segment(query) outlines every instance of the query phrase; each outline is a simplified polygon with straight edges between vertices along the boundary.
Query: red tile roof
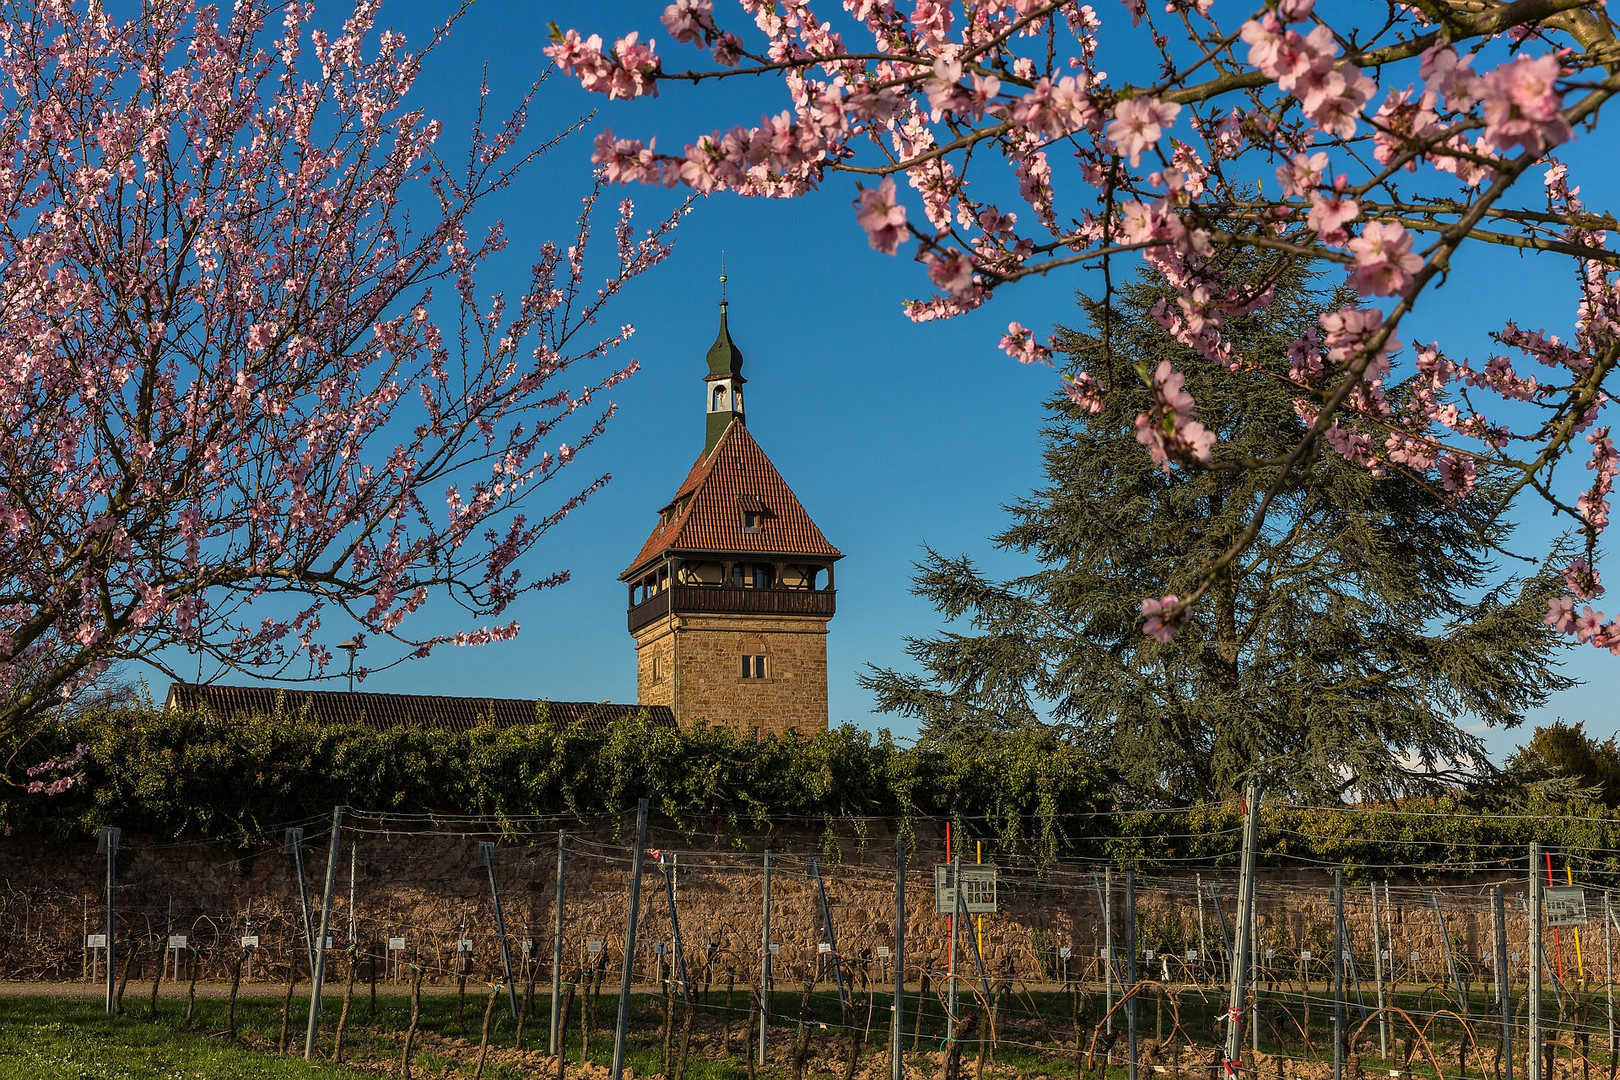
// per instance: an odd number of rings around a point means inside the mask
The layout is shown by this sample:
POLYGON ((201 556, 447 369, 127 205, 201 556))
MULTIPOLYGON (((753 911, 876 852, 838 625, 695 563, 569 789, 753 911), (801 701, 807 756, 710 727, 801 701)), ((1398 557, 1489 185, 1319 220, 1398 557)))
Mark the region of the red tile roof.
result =
POLYGON ((666 552, 679 551, 810 556, 828 560, 840 559, 841 553, 828 542, 743 424, 733 422, 707 457, 700 456, 669 505, 679 512, 670 521, 660 521, 620 580, 632 578, 645 564, 666 552), (742 511, 761 512, 760 529, 750 532, 743 531, 742 511))
POLYGON ((645 711, 653 727, 677 727, 670 707, 599 703, 311 690, 295 688, 226 686, 173 683, 168 691, 167 707, 189 712, 206 710, 219 717, 283 716, 311 720, 317 724, 365 726, 376 730, 409 727, 465 732, 484 725, 501 729, 538 723, 538 707, 544 706, 548 722, 564 729, 577 724, 587 731, 600 733, 621 718, 633 717, 645 711))

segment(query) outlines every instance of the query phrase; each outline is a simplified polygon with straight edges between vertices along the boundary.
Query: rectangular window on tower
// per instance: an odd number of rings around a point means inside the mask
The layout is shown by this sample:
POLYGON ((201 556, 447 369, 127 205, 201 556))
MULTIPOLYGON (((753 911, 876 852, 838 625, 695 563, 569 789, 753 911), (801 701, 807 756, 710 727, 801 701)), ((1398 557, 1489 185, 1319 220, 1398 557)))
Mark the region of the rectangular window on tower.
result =
POLYGON ((741 677, 745 679, 763 679, 767 677, 767 658, 763 655, 742 655, 741 660, 741 677))

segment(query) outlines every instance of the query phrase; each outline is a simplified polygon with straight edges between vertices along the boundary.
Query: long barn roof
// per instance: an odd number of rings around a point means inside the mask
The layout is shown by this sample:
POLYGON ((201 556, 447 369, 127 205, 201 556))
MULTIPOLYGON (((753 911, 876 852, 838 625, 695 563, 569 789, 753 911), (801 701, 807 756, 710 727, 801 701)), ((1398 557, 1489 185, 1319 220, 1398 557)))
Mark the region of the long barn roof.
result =
POLYGON ((539 723, 542 707, 548 723, 564 729, 576 725, 591 733, 605 730, 620 718, 631 718, 645 712, 652 726, 672 729, 677 726, 670 707, 623 704, 312 690, 296 688, 227 686, 174 683, 170 687, 165 707, 189 712, 207 711, 219 717, 280 716, 309 719, 324 725, 355 725, 379 730, 406 727, 462 732, 485 726, 501 729, 539 723))

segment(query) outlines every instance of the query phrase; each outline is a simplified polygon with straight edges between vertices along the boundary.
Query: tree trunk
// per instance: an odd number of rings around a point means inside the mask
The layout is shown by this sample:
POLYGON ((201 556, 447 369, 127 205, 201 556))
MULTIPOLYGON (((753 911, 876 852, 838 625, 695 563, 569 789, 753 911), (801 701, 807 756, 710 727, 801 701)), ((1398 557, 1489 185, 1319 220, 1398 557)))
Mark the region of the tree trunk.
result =
POLYGON ((413 972, 411 987, 411 1015, 404 1042, 401 1061, 401 1080, 411 1080, 412 1049, 420 1018, 420 992, 424 969, 418 968, 413 972))
MULTIPOLYGON (((568 1016, 576 994, 576 981, 569 981, 560 1006, 558 1032, 559 1030, 559 1043, 556 1056, 557 1068, 557 1080, 564 1080, 566 1057, 566 1036, 568 1016)), ((584 1059, 582 1054, 582 1063, 584 1059)))
POLYGON ((492 989, 484 1011, 479 1055, 474 1075, 474 1080, 481 1080, 487 1058, 492 1019, 496 1002, 502 987, 498 982, 492 989))
POLYGON ((351 951, 348 976, 344 998, 334 1038, 333 1063, 341 1062, 342 1041, 350 1013, 358 971, 359 958, 357 953, 351 951))
POLYGON ((297 980, 297 960, 295 951, 289 960, 289 966, 288 975, 281 1014, 280 1029, 278 1039, 278 1053, 285 1053, 287 1049, 289 1023, 294 986, 297 980))
POLYGON ((235 1010, 244 964, 249 954, 248 949, 243 949, 234 963, 228 1004, 226 1037, 230 1039, 235 1039, 235 1010))
POLYGON ((134 941, 130 940, 128 944, 128 951, 115 996, 114 1011, 116 1016, 124 1016, 123 998, 131 973, 132 968, 137 958, 138 949, 134 941))

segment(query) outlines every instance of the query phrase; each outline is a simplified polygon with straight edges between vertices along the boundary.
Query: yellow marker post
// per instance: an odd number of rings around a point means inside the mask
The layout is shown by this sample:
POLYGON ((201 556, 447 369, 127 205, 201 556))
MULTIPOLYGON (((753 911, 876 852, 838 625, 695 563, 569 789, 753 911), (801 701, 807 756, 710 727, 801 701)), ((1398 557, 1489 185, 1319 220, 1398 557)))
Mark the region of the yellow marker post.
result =
MULTIPOLYGON (((983 951, 982 930, 982 915, 975 916, 975 930, 976 940, 980 957, 984 955, 983 951)), ((982 841, 976 841, 976 864, 982 864, 982 841)))
MULTIPOLYGON (((1573 931, 1578 971, 1581 986, 1584 986, 1585 978, 1579 927, 1572 927, 1573 931)), ((1568 885, 1573 886, 1572 870, 1566 862, 1566 881, 1568 885)))

